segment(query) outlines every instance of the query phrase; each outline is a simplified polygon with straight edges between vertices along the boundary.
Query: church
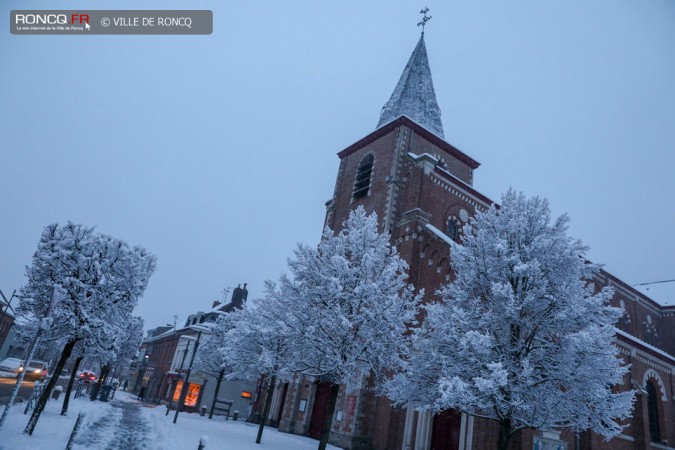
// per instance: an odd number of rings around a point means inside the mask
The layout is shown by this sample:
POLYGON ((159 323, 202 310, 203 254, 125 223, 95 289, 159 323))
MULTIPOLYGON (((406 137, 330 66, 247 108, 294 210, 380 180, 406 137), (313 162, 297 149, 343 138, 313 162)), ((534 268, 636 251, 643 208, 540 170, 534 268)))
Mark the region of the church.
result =
MULTIPOLYGON (((326 202, 325 225, 337 231, 353 209, 361 205, 377 213, 382 230, 391 233, 392 243, 409 265, 409 281, 418 289, 425 289, 429 301, 435 290, 451 279, 448 240, 458 240, 461 228, 475 212, 489 207, 494 202, 473 187, 474 172, 481 164, 451 144, 445 137, 422 32, 396 87, 382 110, 375 130, 338 153, 339 163, 333 198, 326 202)), ((662 306, 606 271, 601 271, 594 281, 597 287, 612 286, 615 291, 612 305, 622 307, 625 312, 617 325, 616 345, 630 369, 619 389, 635 389, 637 393, 632 416, 622 434, 610 441, 589 432, 575 434, 568 430, 520 431, 512 438, 511 449, 608 450, 675 449, 675 394, 673 390, 675 369, 675 306, 662 306)), ((341 391, 335 409, 329 442, 346 449, 407 450, 479 450, 496 448, 498 429, 496 423, 454 410, 437 413, 418 408, 394 408, 387 398, 374 396, 365 379, 361 390, 354 394, 341 391)), ((289 383, 280 383, 275 391, 268 422, 282 431, 319 438, 329 394, 329 385, 297 376, 289 383)), ((261 413, 266 390, 261 387, 253 411, 261 413)))

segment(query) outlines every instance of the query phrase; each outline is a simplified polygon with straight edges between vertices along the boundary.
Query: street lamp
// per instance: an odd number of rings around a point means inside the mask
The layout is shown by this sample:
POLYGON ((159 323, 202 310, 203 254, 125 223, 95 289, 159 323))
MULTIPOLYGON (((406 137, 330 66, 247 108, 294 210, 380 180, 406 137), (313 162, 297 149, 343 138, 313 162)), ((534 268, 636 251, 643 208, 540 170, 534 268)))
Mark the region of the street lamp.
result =
POLYGON ((189 380, 190 375, 193 363, 198 349, 201 336, 202 332, 211 332, 210 328, 200 325, 193 325, 188 327, 198 332, 197 339, 193 348, 193 353, 191 357, 190 363, 187 370, 185 379, 182 385, 178 404, 176 406, 176 410, 173 421, 174 425, 177 421, 177 418, 181 408, 182 407, 186 397, 189 380))

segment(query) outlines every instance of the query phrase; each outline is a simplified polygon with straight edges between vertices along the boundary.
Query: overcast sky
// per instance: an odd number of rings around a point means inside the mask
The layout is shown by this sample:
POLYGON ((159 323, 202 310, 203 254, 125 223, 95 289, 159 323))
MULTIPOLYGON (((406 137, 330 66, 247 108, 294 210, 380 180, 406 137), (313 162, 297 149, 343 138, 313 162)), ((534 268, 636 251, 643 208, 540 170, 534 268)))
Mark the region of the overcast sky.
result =
MULTIPOLYGON (((339 161, 336 153, 374 130, 382 105, 387 101, 419 36, 418 11, 427 4, 432 18, 425 37, 447 141, 480 162, 473 186, 496 201, 509 187, 548 198, 555 215, 569 213, 571 234, 590 246, 590 257, 629 284, 675 278, 674 203, 675 75, 675 3, 670 0, 487 1, 369 2, 150 1, 4 0, 0 5, 0 285, 5 294, 20 287, 44 225, 71 220, 145 247, 159 257, 157 270, 137 310, 150 327, 184 319, 192 312, 208 309, 225 288, 248 282, 251 297, 260 297, 264 279, 278 279, 297 242, 317 243, 322 230, 325 200, 331 199, 339 161), (214 34, 206 36, 13 36, 7 31, 11 9, 92 9, 213 9, 214 34)), ((675 283, 653 286, 648 292, 660 303, 675 303, 675 283)))

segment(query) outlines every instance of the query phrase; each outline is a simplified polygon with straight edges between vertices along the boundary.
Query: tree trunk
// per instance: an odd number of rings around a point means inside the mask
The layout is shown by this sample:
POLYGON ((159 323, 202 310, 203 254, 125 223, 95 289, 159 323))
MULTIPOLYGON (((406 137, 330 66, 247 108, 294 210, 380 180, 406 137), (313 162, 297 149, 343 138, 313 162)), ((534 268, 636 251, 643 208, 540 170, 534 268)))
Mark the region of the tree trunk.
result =
POLYGON ((265 424, 271 405, 275 387, 276 381, 276 376, 272 376, 267 390, 267 395, 264 407, 259 426, 258 435, 257 433, 256 443, 260 444, 265 424))
POLYGON ((225 370, 221 368, 215 389, 214 396, 209 415, 208 419, 212 419, 220 387, 224 374, 225 370))
POLYGON ((325 417, 322 431, 318 448, 318 450, 325 450, 327 445, 333 420, 333 416, 339 392, 340 385, 336 383, 332 383, 330 389, 330 396, 329 401, 326 408, 326 413, 325 417))
POLYGON ((97 399, 101 386, 97 379, 97 381, 91 385, 89 396, 90 400, 93 401, 97 399))
POLYGON ((512 433, 511 432, 511 419, 503 419, 499 421, 499 427, 498 450, 508 450, 512 433))
POLYGON ((77 357, 72 369, 72 371, 66 391, 61 412, 61 415, 64 416, 67 414, 70 396, 76 375, 76 373, 83 358, 83 357, 79 356, 81 357, 77 357))
POLYGON ((50 380, 44 390, 34 409, 30 419, 24 431, 25 434, 32 435, 35 427, 53 389, 56 384, 66 362, 70 356, 77 341, 73 340, 66 344, 50 380))
POLYGON ((101 368, 101 373, 98 380, 99 384, 103 385, 104 384, 110 372, 111 368, 112 367, 108 364, 101 368))
POLYGON ((101 372, 99 377, 97 381, 91 386, 90 395, 90 400, 92 401, 96 400, 101 389, 107 377, 110 370, 110 365, 106 365, 101 368, 101 372))

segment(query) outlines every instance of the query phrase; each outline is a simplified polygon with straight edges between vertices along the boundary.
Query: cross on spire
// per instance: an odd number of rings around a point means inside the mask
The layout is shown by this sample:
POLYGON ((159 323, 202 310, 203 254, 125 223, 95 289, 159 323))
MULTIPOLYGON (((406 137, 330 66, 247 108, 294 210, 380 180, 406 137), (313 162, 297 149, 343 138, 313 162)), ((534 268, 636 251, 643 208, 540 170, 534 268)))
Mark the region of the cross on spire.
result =
POLYGON ((432 19, 432 16, 427 16, 428 11, 429 13, 429 9, 430 8, 426 7, 420 11, 420 14, 424 14, 422 20, 416 25, 422 27, 422 36, 424 33, 425 26, 428 21, 432 19))

